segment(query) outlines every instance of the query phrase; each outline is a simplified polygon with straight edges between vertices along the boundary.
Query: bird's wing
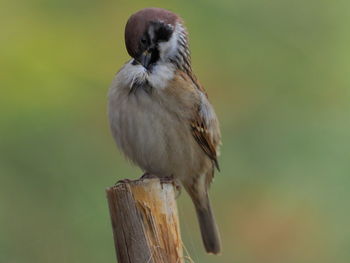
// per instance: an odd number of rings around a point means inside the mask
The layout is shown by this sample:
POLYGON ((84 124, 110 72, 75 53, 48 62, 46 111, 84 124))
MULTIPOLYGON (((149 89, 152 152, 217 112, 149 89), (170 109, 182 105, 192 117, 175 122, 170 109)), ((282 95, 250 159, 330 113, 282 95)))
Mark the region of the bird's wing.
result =
POLYGON ((194 138, 204 152, 214 163, 219 171, 219 167, 217 159, 219 152, 219 145, 221 142, 221 138, 219 124, 213 108, 208 100, 206 93, 204 89, 193 74, 179 70, 175 74, 176 76, 169 86, 169 88, 164 90, 167 94, 168 101, 162 103, 170 105, 175 101, 178 107, 174 107, 176 114, 189 121, 191 131, 194 138))
POLYGON ((217 118, 213 109, 206 97, 202 92, 200 95, 200 102, 195 111, 194 117, 191 121, 190 125, 191 125, 192 134, 195 139, 205 153, 214 163, 217 169, 220 170, 217 158, 218 156, 218 147, 220 143, 220 132, 217 118))
POLYGON ((219 146, 221 143, 221 137, 219 125, 215 112, 213 108, 208 99, 207 93, 204 88, 199 82, 196 77, 192 72, 187 72, 187 75, 191 80, 195 86, 197 91, 199 94, 199 101, 197 106, 195 109, 194 117, 191 121, 191 125, 192 133, 195 139, 206 154, 214 163, 217 169, 220 170, 217 158, 219 154, 219 146))

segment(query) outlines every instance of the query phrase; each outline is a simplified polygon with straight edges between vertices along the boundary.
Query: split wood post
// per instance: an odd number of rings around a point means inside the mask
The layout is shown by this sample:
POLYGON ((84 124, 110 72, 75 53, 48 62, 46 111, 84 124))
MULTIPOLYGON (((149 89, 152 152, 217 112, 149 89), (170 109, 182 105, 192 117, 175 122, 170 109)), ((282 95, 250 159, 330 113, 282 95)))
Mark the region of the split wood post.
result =
POLYGON ((157 177, 150 179, 141 179, 133 181, 127 181, 125 180, 106 190, 112 224, 117 259, 119 263, 183 263, 183 255, 178 216, 175 198, 174 183, 170 181, 161 182, 157 177))

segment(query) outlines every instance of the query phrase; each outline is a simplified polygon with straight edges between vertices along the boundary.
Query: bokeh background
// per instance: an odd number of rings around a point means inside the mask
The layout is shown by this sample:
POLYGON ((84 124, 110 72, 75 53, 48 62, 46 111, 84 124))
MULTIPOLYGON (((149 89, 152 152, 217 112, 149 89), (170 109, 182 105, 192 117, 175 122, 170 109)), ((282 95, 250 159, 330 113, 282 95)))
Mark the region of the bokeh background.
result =
POLYGON ((167 8, 180 14, 185 20, 190 33, 193 67, 198 77, 206 88, 220 118, 223 135, 222 155, 220 159, 222 172, 218 174, 211 190, 212 201, 221 230, 224 250, 220 257, 209 256, 204 253, 193 208, 186 194, 182 194, 178 201, 184 242, 194 262, 257 263, 341 263, 350 262, 350 66, 349 1, 301 0, 253 0, 141 1, 41 0, 21 1, 3 0, 0 9, 0 214, 0 263, 115 262, 114 247, 104 189, 122 178, 137 178, 142 172, 129 164, 117 151, 109 131, 106 112, 107 91, 115 73, 128 58, 124 45, 123 32, 125 23, 130 14, 144 7, 154 6, 167 8))

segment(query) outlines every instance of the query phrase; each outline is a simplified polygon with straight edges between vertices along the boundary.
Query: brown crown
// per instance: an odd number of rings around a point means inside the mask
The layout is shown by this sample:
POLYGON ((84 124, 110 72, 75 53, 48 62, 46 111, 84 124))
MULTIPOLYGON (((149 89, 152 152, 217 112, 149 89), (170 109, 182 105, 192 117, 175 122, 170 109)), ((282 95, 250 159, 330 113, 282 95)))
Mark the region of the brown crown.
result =
POLYGON ((140 40, 144 33, 148 28, 150 22, 155 21, 162 21, 167 24, 171 24, 171 25, 175 26, 177 21, 180 19, 176 14, 170 11, 160 8, 146 8, 137 12, 130 17, 127 22, 125 29, 125 42, 127 51, 131 57, 135 57, 138 52, 139 44, 140 40))

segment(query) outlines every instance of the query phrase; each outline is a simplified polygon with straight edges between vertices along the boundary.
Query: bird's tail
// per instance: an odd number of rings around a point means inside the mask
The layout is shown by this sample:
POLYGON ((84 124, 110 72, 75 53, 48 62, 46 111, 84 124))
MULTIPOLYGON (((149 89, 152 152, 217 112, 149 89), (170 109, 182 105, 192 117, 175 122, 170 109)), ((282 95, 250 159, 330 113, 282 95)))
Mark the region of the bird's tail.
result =
POLYGON ((216 254, 220 254, 221 246, 220 237, 217 225, 211 207, 209 198, 206 192, 198 201, 198 198, 192 197, 196 210, 197 216, 199 223, 201 234, 205 249, 206 249, 207 253, 216 254))

